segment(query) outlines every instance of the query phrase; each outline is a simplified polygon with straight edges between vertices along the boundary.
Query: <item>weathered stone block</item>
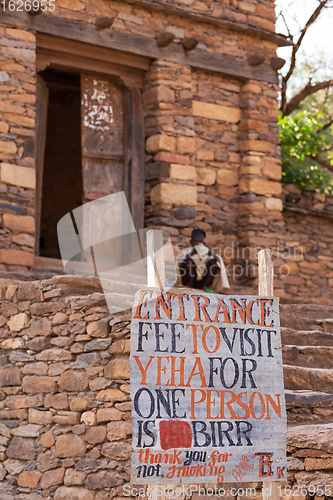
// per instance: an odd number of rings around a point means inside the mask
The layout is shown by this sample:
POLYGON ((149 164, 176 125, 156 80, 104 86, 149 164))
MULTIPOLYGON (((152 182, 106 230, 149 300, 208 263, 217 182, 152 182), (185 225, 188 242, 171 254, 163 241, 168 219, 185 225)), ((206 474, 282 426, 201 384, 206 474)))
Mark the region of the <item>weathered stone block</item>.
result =
POLYGON ((86 372, 75 370, 68 370, 62 373, 58 381, 59 387, 65 391, 72 392, 80 392, 86 390, 88 386, 88 380, 86 372))
POLYGON ((149 105, 154 104, 158 102, 175 102, 175 96, 174 91, 170 88, 164 85, 158 85, 143 93, 143 101, 145 105, 149 105))
POLYGON ((35 320, 32 322, 29 331, 29 335, 30 337, 41 336, 47 336, 51 334, 52 333, 52 329, 50 320, 47 318, 40 318, 42 319, 35 320))
POLYGON ((128 356, 117 356, 109 362, 107 366, 105 367, 104 372, 105 377, 115 380, 128 380, 130 377, 130 365, 128 356))
POLYGON ((22 425, 15 428, 11 431, 14 436, 25 437, 33 437, 35 438, 39 436, 40 430, 43 427, 40 425, 32 424, 28 424, 26 425, 22 425))
POLYGON ((265 203, 265 207, 267 210, 274 211, 282 211, 283 209, 283 203, 281 199, 277 198, 269 197, 271 198, 266 198, 265 203))
POLYGON ((271 162, 265 161, 263 171, 264 175, 269 179, 274 180, 280 180, 282 176, 282 171, 281 166, 282 165, 271 162))
POLYGON ((14 332, 19 332, 23 329, 27 327, 29 323, 29 316, 27 313, 23 312, 24 313, 19 313, 11 317, 7 324, 8 324, 9 329, 14 332))
POLYGON ((81 422, 88 426, 94 426, 96 423, 96 413, 95 413, 92 411, 85 411, 81 416, 81 422))
POLYGON ((209 186, 213 185, 215 183, 216 179, 216 171, 213 169, 204 167, 202 168, 198 168, 197 171, 197 183, 202 185, 209 186))
POLYGON ((123 484, 124 480, 120 474, 113 471, 112 472, 106 471, 103 471, 92 474, 89 474, 85 482, 85 484, 88 488, 93 490, 107 488, 111 488, 123 484))
POLYGON ((32 488, 36 488, 38 483, 41 476, 41 474, 37 471, 23 471, 19 476, 17 480, 17 484, 22 487, 32 488))
POLYGON ((119 421, 112 421, 114 422, 110 422, 107 426, 107 436, 109 441, 117 441, 128 438, 132 435, 132 426, 131 422, 122 421, 118 422, 119 421))
POLYGON ((104 408, 102 409, 97 410, 97 422, 99 423, 103 423, 113 421, 118 421, 122 420, 122 412, 114 408, 104 408))
MULTIPOLYGON (((246 92, 254 94, 262 93, 260 92, 262 91, 260 86, 254 83, 246 83, 246 84, 242 86, 242 92, 246 92)), ((252 5, 253 8, 253 4, 248 4, 251 5, 252 5)), ((242 3, 244 3, 243 1, 242 3)))
POLYGON ((123 339, 113 342, 109 349, 110 354, 119 354, 130 353, 130 339, 123 339))
POLYGON ((20 166, 2 162, 0 169, 0 178, 2 183, 33 189, 35 189, 36 185, 36 173, 34 169, 20 166))
POLYGON ((48 450, 43 453, 39 453, 37 460, 37 469, 42 472, 46 472, 48 470, 58 468, 61 466, 61 460, 55 456, 55 455, 53 450, 48 450))
POLYGON ((151 201, 152 205, 161 203, 179 205, 177 206, 182 206, 186 205, 191 206, 195 206, 197 201, 197 190, 196 186, 192 186, 181 184, 164 183, 160 183, 153 187, 151 191, 151 201))
POLYGON ((220 184, 227 186, 234 186, 238 184, 239 179, 238 170, 232 169, 234 170, 226 169, 219 169, 217 172, 217 183, 220 184))
POLYGON ((48 350, 51 346, 51 339, 52 338, 43 336, 44 337, 36 337, 33 339, 29 341, 28 340, 26 344, 28 348, 29 349, 35 351, 41 351, 48 350))
POLYGON ((131 456, 132 448, 129 442, 124 441, 120 443, 119 442, 107 443, 103 444, 101 452, 105 456, 113 460, 129 460, 131 456))
POLYGON ((170 163, 169 174, 170 178, 187 181, 196 181, 196 167, 191 165, 185 165, 172 163, 171 165, 170 163))
MULTIPOLYGON (((18 300, 34 300, 36 297, 36 292, 37 288, 35 283, 24 283, 18 286, 16 297, 17 296, 18 300)), ((20 219, 15 223, 22 223, 22 219, 24 219, 24 224, 22 224, 24 228, 18 229, 18 231, 23 231, 28 233, 30 232, 34 232, 34 225, 32 231, 28 231, 29 227, 30 221, 34 222, 34 218, 29 215, 23 215, 3 214, 6 215, 12 215, 12 217, 17 217, 20 219)), ((18 228, 10 228, 12 229, 16 229, 18 228)))
POLYGON ((53 421, 57 424, 66 426, 79 424, 80 422, 80 413, 78 412, 64 412, 64 411, 59 414, 58 414, 53 417, 53 421))
POLYGON ((196 152, 196 158, 199 160, 213 161, 214 159, 214 151, 206 150, 200 150, 196 152))
POLYGON ((71 353, 67 351, 69 350, 59 348, 57 347, 52 347, 54 348, 47 349, 43 351, 36 355, 36 359, 40 361, 68 361, 72 359, 71 353))
POLYGON ((93 337, 98 337, 98 338, 102 337, 106 337, 108 334, 108 324, 106 320, 98 320, 100 321, 95 321, 88 324, 86 330, 88 335, 92 336, 93 337))
POLYGON ((241 165, 240 170, 240 175, 256 175, 260 176, 262 174, 262 170, 260 165, 241 165))
POLYGON ((266 180, 265 179, 253 177, 254 178, 246 178, 244 177, 240 179, 239 186, 239 192, 241 193, 252 192, 256 194, 265 195, 279 195, 282 191, 282 187, 280 183, 266 180))
POLYGON ((52 321, 52 325, 54 325, 54 326, 63 324, 67 323, 69 318, 67 314, 62 312, 57 312, 53 318, 52 321))
POLYGON ((13 367, 9 368, 0 368, 0 387, 17 386, 21 385, 21 372, 19 368, 17 367, 13 367))
POLYGON ((146 141, 146 148, 147 152, 155 154, 160 151, 165 151, 174 152, 176 149, 176 140, 173 136, 169 136, 165 134, 156 134, 149 137, 146 141))
MULTIPOLYGON (((8 317, 13 316, 18 313, 18 305, 15 303, 10 302, 6 301, 3 301, 1 311, 2 309, 2 314, 4 317, 8 317)), ((4 325, 5 324, 7 320, 5 318, 3 321, 4 325)))
POLYGON ((7 339, 1 342, 0 347, 7 350, 8 349, 13 350, 21 348, 23 348, 25 344, 23 339, 21 338, 16 338, 12 339, 7 339))
POLYGON ((154 160, 154 161, 158 162, 162 162, 173 163, 189 165, 190 163, 190 157, 186 155, 184 155, 172 153, 165 151, 161 151, 155 155, 154 160))
POLYGON ((24 462, 22 461, 11 459, 7 459, 4 463, 5 468, 7 472, 11 475, 15 475, 19 474, 23 471, 24 467, 24 462))
POLYGON ((86 451, 86 445, 81 437, 70 434, 61 435, 57 438, 55 452, 57 457, 64 458, 81 457, 85 455, 86 451))
POLYGON ((48 393, 55 393, 57 390, 57 385, 54 379, 50 377, 46 376, 24 376, 22 383, 22 388, 24 392, 33 393, 41 393, 39 392, 48 393))
POLYGON ((42 489, 46 489, 57 485, 62 484, 65 471, 65 469, 63 468, 60 468, 56 469, 51 470, 53 471, 46 472, 43 474, 40 482, 40 486, 42 489))
POLYGON ((35 396, 19 396, 19 395, 7 397, 6 401, 6 405, 9 409, 14 410, 33 407, 34 406, 38 406, 42 405, 43 401, 43 397, 39 394, 35 396))
POLYGON ((270 153, 274 152, 276 145, 269 142, 258 140, 246 140, 244 141, 239 141, 239 147, 241 151, 252 151, 257 152, 270 153))
POLYGON ((305 458, 304 463, 305 468, 307 471, 314 470, 332 470, 333 468, 333 457, 329 457, 327 458, 305 458))
POLYGON ((33 253, 28 252, 14 249, 0 249, 0 262, 10 265, 14 265, 27 266, 29 267, 33 265, 34 257, 33 253))
POLYGON ((35 449, 34 445, 33 440, 20 437, 14 437, 11 442, 8 448, 6 453, 8 458, 11 458, 23 460, 33 460, 35 457, 35 449))
POLYGON ((67 486, 78 486, 83 484, 85 480, 87 474, 81 471, 77 471, 72 469, 67 469, 65 475, 64 480, 64 484, 67 486))
POLYGON ((89 381, 89 387, 91 391, 99 391, 103 389, 105 389, 110 386, 112 382, 108 379, 104 377, 97 377, 89 381))
POLYGON ((79 398, 74 398, 70 403, 70 410, 73 411, 80 412, 85 411, 90 409, 91 405, 91 401, 88 399, 84 397, 77 397, 79 398))
POLYGON ((37 438, 36 443, 37 448, 41 446, 42 446, 45 448, 49 448, 53 446, 55 442, 54 436, 53 435, 51 431, 48 431, 37 438))
POLYGON ((84 351, 87 352, 98 350, 103 351, 101 350, 105 350, 110 346, 111 342, 111 339, 97 339, 87 343, 84 347, 84 351))
POLYGON ((67 409, 69 406, 67 395, 64 393, 60 393, 58 394, 48 394, 45 396, 44 405, 47 408, 53 408, 61 410, 67 409))
POLYGON ((85 440, 89 443, 92 444, 96 444, 101 443, 105 440, 106 434, 106 428, 102 426, 98 426, 96 427, 91 427, 87 432, 85 436, 85 440))
POLYGON ((183 154, 193 154, 195 151, 195 139, 194 137, 182 136, 178 136, 177 139, 177 152, 183 154))
POLYGON ((95 494, 87 489, 77 487, 73 487, 61 486, 56 491, 54 496, 54 500, 94 500, 95 496, 95 494))
MULTIPOLYGON (((3 226, 10 229, 17 231, 34 234, 35 230, 35 219, 31 216, 13 214, 7 213, 3 213, 3 226)), ((28 296, 21 299, 21 295, 18 295, 19 300, 31 300, 35 297, 31 295, 30 291, 37 288, 34 284, 28 284, 20 285, 19 289, 25 290, 25 289, 29 290, 28 296)))
POLYGON ((123 401, 127 399, 125 394, 121 391, 117 389, 106 389, 101 391, 97 394, 96 399, 99 401, 107 401, 112 402, 119 401, 123 401))
POLYGON ((14 155, 17 151, 17 147, 14 141, 6 141, 0 140, 0 153, 2 153, 4 158, 8 160, 10 159, 12 155, 14 155))
POLYGON ((231 123, 236 123, 240 120, 241 114, 240 109, 206 102, 193 100, 192 104, 193 110, 193 115, 205 118, 212 119, 220 121, 225 121, 231 123))

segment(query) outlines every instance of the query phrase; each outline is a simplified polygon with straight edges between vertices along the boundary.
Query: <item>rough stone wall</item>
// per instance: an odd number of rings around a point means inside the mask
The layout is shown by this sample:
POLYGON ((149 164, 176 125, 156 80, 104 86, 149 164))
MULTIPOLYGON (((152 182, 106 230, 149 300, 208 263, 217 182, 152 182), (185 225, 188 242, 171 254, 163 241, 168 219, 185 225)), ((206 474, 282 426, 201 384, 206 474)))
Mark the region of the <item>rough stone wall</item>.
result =
POLYGON ((333 196, 310 192, 302 192, 296 185, 284 185, 283 193, 284 205, 283 217, 284 223, 284 229, 278 233, 277 246, 275 253, 275 268, 278 275, 280 274, 275 281, 278 295, 288 302, 293 302, 325 304, 331 304, 333 296, 333 265, 332 261, 333 251, 333 196))
MULTIPOLYGON (((92 24, 96 17, 102 15, 116 17, 113 26, 117 30, 154 37, 157 29, 167 28, 171 33, 174 29, 176 37, 190 36, 197 32, 196 27, 186 19, 192 13, 212 18, 216 20, 222 19, 253 26, 274 32, 275 14, 273 0, 247 1, 235 2, 231 0, 217 0, 213 2, 206 0, 174 0, 166 2, 114 1, 104 3, 75 0, 57 0, 55 11, 50 14, 69 18, 92 24), (175 20, 186 7, 186 17, 177 20, 178 27, 171 27, 175 20), (163 12, 164 7, 169 8, 164 16, 163 12)), ((207 35, 209 45, 217 46, 223 43, 212 40, 211 36, 219 32, 218 27, 213 26, 211 35, 207 35)), ((225 53, 235 56, 233 50, 230 46, 224 48, 225 53)), ((243 51, 245 52, 250 48, 246 48, 246 41, 244 36, 243 51)), ((197 17, 197 21, 203 20, 197 17)), ((204 37, 203 42, 207 42, 204 37)), ((234 38, 238 39, 236 34, 234 38)))
POLYGON ((34 214, 35 167, 34 152, 35 126, 35 94, 36 90, 35 73, 35 60, 36 54, 35 35, 27 30, 13 28, 0 24, 0 155, 0 212, 1 222, 0 235, 1 239, 0 250, 0 269, 17 270, 25 266, 31 266, 33 262, 34 233, 35 229, 34 214))
POLYGON ((129 313, 110 317, 97 280, 69 277, 29 283, 2 281, 0 288, 2 303, 0 322, 0 481, 0 499, 5 500, 53 498, 57 500, 105 500, 117 496, 117 487, 128 480, 131 426, 129 386, 129 313), (37 491, 40 496, 33 496, 37 491))
POLYGON ((220 251, 229 269, 232 283, 247 282, 248 286, 256 287, 251 267, 256 261, 254 249, 260 246, 275 247, 278 232, 283 228, 280 178, 281 174, 277 131, 277 86, 250 81, 245 84, 224 77, 185 67, 181 68, 169 63, 156 62, 147 77, 145 83, 144 101, 146 108, 147 135, 146 146, 147 152, 146 225, 167 230, 172 236, 175 244, 182 245, 186 243, 193 227, 199 227, 207 231, 207 242, 220 251), (235 272, 235 265, 244 269, 243 273, 235 272))
MULTIPOLYGON (((257 158, 272 149, 274 158, 277 133, 274 124, 276 120, 276 88, 261 82, 247 82, 246 86, 230 78, 157 59, 146 74, 143 92, 146 120, 147 182, 146 225, 154 227, 167 227, 175 242, 182 244, 193 226, 198 225, 207 229, 210 243, 230 247, 238 238, 243 246, 243 226, 237 226, 239 200, 234 197, 240 193, 243 203, 248 192, 272 197, 278 189, 278 173, 273 179, 257 158), (260 163, 261 170, 249 171, 249 165, 260 163), (273 181, 263 186, 262 177, 273 181), (239 178, 240 190, 235 184, 239 178), (266 124, 260 129, 258 122, 266 124)), ((176 35, 173 44, 181 44, 185 38, 196 38, 200 50, 233 57, 235 61, 247 63, 250 56, 260 54, 267 65, 275 56, 276 40, 267 40, 274 32, 274 6, 272 1, 213 2, 191 0, 160 3, 148 0, 141 2, 57 0, 55 9, 47 14, 94 25, 98 17, 105 16, 113 19, 112 30, 154 38, 158 32, 167 31, 176 35)), ((0 75, 2 99, 0 121, 1 197, 3 246, 0 250, 0 265, 3 270, 29 269, 33 263, 35 160, 33 152, 35 104, 35 33, 1 25, 2 47, 0 75)), ((242 205, 246 212, 255 210, 255 205, 242 205)), ((273 210, 272 202, 267 202, 263 210, 273 210)))

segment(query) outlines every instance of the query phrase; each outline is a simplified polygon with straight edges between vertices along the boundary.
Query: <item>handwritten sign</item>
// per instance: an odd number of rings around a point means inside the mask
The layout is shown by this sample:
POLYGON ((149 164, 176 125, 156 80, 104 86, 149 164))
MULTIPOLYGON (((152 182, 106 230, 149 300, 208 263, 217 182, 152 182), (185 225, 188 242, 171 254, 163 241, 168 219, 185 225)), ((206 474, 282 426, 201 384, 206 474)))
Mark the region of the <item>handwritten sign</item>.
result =
POLYGON ((142 290, 136 294, 131 329, 131 391, 133 428, 132 482, 151 484, 218 482, 267 481, 286 480, 286 416, 283 381, 278 299, 249 296, 228 296, 196 293, 190 294, 175 290, 163 294, 153 290, 142 290))

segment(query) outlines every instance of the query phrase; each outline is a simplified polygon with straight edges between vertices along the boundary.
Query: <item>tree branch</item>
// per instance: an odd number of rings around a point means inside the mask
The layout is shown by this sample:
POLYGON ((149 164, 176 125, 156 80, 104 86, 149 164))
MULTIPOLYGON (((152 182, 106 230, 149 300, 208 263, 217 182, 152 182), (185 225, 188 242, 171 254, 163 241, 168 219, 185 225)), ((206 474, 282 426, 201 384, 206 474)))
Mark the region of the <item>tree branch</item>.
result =
POLYGON ((287 83, 291 76, 295 68, 296 62, 296 54, 299 49, 305 35, 308 29, 316 20, 320 14, 322 10, 329 1, 330 0, 319 0, 319 4, 313 13, 308 20, 304 27, 301 31, 300 35, 297 41, 294 45, 292 49, 291 60, 289 69, 286 75, 282 76, 281 85, 281 105, 280 109, 284 112, 284 109, 286 105, 286 97, 287 83))
POLYGON ((323 131, 330 127, 333 123, 333 119, 329 120, 326 124, 323 125, 322 131, 323 131))
POLYGON ((283 111, 284 116, 290 115, 295 109, 297 109, 302 100, 303 100, 308 96, 320 90, 333 86, 333 79, 317 83, 312 85, 309 81, 306 86, 302 89, 285 104, 283 111))
POLYGON ((333 172, 333 165, 332 165, 327 161, 321 158, 320 155, 317 155, 313 157, 314 160, 321 165, 332 172, 333 172))

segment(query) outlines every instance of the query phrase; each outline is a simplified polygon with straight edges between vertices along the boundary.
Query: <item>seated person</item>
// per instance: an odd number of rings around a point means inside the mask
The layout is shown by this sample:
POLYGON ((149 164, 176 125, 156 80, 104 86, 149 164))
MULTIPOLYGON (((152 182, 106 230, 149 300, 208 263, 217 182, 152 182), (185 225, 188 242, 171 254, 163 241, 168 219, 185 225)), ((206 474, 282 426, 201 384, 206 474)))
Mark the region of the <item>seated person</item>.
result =
POLYGON ((204 240, 206 233, 200 229, 194 229, 191 234, 190 247, 183 250, 178 257, 178 265, 182 283, 184 286, 201 290, 208 292, 212 292, 221 293, 226 291, 230 288, 226 270, 222 258, 217 255, 205 245, 204 240))

